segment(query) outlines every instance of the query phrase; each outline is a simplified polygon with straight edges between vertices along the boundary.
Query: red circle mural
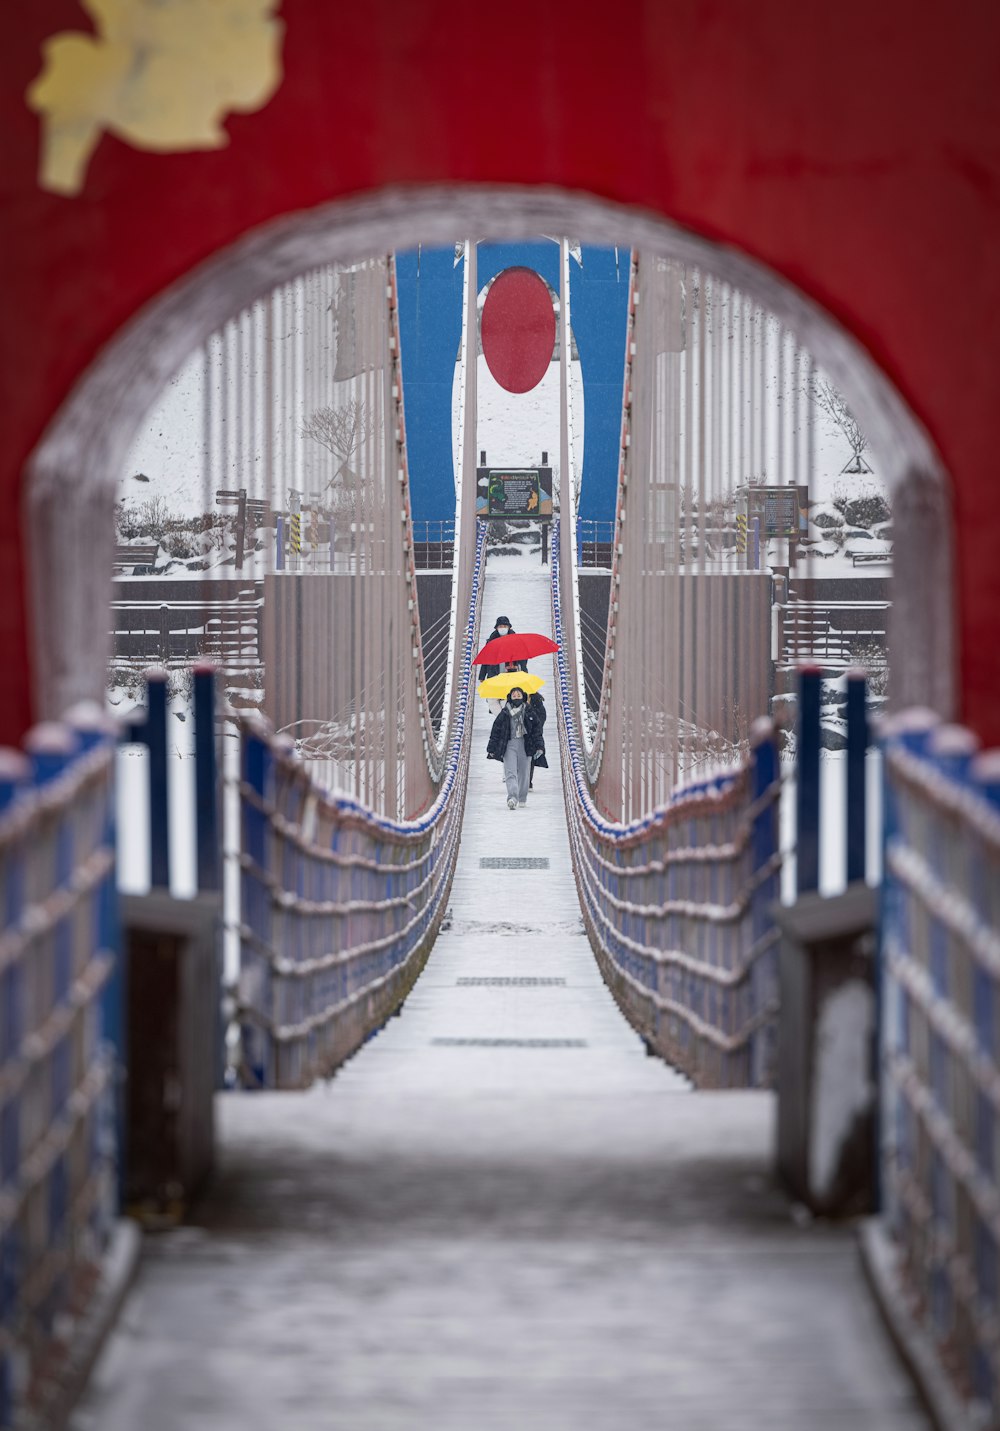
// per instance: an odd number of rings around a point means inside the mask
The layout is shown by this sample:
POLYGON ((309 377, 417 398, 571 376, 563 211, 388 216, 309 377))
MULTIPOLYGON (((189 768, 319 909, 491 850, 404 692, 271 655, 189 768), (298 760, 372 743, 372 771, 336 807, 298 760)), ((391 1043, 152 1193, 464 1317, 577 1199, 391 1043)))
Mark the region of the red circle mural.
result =
POLYGON ((490 288, 481 314, 481 333, 483 353, 490 371, 497 383, 511 393, 524 393, 536 386, 544 375, 551 360, 555 342, 555 312, 547 285, 534 270, 524 267, 513 267, 500 272, 490 288))

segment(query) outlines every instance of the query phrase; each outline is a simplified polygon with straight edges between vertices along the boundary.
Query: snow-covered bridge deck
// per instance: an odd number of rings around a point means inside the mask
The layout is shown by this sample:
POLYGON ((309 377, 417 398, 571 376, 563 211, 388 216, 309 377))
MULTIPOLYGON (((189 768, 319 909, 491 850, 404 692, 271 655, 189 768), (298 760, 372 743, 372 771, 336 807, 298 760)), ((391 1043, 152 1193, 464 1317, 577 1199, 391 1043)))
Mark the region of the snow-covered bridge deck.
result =
MULTIPOLYGON (((866 1293, 850 1230, 798 1224, 770 1181, 773 1105, 770 1095, 691 1093, 678 1075, 646 1054, 602 986, 580 920, 565 830, 554 714, 547 728, 552 768, 537 774, 527 810, 507 811, 498 765, 484 760, 489 716, 480 701, 463 837, 448 924, 403 1012, 328 1085, 308 1093, 222 1097, 220 1175, 193 1225, 149 1239, 139 1283, 74 1423, 75 1431, 268 1431, 272 1428, 599 1431, 641 1427, 902 1430, 926 1425, 866 1293), (483 858, 536 857, 548 868, 484 870, 483 858)), ((519 629, 550 629, 547 577, 514 560, 487 576, 485 621, 504 611, 519 629)))

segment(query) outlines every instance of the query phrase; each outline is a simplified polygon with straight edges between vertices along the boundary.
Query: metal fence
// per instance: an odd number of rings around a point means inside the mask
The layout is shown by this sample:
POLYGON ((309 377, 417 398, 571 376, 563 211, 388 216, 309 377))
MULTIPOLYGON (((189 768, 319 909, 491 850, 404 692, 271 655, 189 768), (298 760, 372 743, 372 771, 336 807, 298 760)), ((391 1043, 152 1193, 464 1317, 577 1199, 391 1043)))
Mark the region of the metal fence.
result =
POLYGON ((454 565, 455 533, 455 520, 413 520, 413 546, 414 560, 417 570, 451 570, 454 565))
POLYGON ((780 664, 793 667, 800 662, 815 662, 827 669, 841 671, 860 664, 887 660, 890 602, 841 601, 794 601, 776 606, 778 624, 777 657, 780 664))
POLYGON ((771 1086, 774 1074, 777 1003, 777 933, 768 912, 778 893, 780 862, 777 833, 778 759, 770 722, 757 725, 749 764, 681 789, 669 805, 626 825, 604 818, 593 802, 577 732, 563 633, 559 580, 559 543, 554 534, 552 572, 555 638, 560 646, 557 663, 560 744, 572 856, 585 922, 602 974, 624 1013, 651 1048, 686 1073, 698 1087, 771 1086))
POLYGON ((113 743, 96 723, 88 729, 61 725, 38 726, 26 742, 27 758, 6 750, 0 759, 0 1327, 0 1427, 48 1423, 77 1323, 85 1317, 100 1283, 101 1262, 116 1212, 116 1121, 113 1108, 112 1055, 107 1040, 118 1036, 117 930, 114 888, 113 743))
POLYGON ((264 592, 264 581, 213 580, 201 582, 186 580, 157 580, 150 578, 118 579, 114 585, 111 613, 114 662, 141 668, 151 664, 174 667, 210 657, 224 671, 242 671, 262 666, 261 621, 264 592))
POLYGON ((1000 1068, 1000 773, 995 756, 974 758, 975 740, 959 727, 937 727, 912 715, 896 717, 885 733, 886 845, 883 905, 883 1093, 882 1156, 884 1208, 899 1252, 900 1272, 914 1313, 932 1339, 958 1393, 980 1413, 976 1424, 1000 1424, 1000 1068))
POLYGON ((421 970, 445 911, 460 835, 471 723, 467 720, 472 656, 477 644, 485 533, 479 531, 456 714, 445 773, 434 803, 422 818, 400 821, 379 817, 354 800, 322 791, 309 776, 291 747, 258 719, 241 722, 241 878, 239 1020, 242 1031, 242 1071, 248 1085, 272 1088, 300 1088, 330 1073, 372 1035, 405 997, 421 970))
POLYGON ((611 520, 577 519, 577 549, 579 566, 587 568, 611 568, 614 549, 615 523, 611 520))

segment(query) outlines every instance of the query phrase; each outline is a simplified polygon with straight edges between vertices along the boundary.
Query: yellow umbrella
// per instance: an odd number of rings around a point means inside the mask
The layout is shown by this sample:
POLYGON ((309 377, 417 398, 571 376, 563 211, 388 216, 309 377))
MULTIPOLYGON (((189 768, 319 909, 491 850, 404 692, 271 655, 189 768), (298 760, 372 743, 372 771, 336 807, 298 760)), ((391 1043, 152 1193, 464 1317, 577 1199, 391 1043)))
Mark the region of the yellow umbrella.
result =
POLYGON ((521 672, 503 672, 481 682, 478 687, 478 695, 488 698, 505 698, 513 688, 519 688, 527 694, 537 692, 544 682, 538 675, 521 672))

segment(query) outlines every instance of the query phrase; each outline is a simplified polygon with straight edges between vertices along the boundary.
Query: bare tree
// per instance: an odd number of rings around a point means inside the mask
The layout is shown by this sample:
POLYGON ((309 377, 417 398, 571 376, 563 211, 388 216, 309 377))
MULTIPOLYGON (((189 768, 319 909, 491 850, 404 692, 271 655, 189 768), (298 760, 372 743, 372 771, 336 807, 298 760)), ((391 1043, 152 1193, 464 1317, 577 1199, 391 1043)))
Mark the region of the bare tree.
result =
POLYGON ((302 436, 318 443, 332 453, 338 460, 340 466, 349 465, 352 458, 374 431, 376 418, 370 404, 363 400, 350 400, 337 407, 326 406, 316 410, 304 420, 300 432, 302 436))
POLYGON ((810 397, 817 407, 839 430, 850 445, 852 456, 842 472, 849 473, 868 473, 872 470, 863 456, 869 446, 868 438, 841 394, 830 381, 816 373, 807 389, 810 397))
POLYGON ((337 406, 325 406, 316 410, 303 420, 300 430, 301 436, 317 443, 331 453, 336 462, 335 470, 325 489, 330 495, 334 506, 353 505, 354 498, 348 488, 359 480, 352 466, 352 462, 375 430, 377 418, 373 405, 363 400, 351 399, 337 406))

